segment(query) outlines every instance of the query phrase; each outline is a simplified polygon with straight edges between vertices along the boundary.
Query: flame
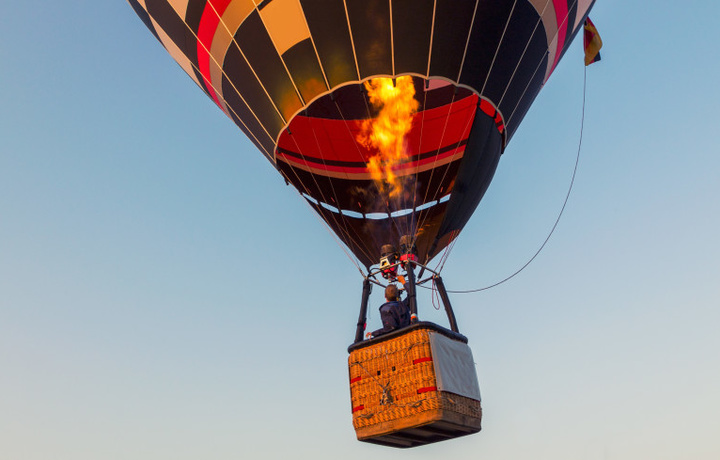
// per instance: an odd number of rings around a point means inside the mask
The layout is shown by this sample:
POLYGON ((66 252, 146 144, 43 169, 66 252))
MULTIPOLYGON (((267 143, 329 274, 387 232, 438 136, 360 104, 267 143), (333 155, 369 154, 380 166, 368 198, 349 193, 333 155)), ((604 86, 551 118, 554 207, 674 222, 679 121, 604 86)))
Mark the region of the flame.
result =
POLYGON ((370 149, 377 151, 368 161, 367 166, 372 178, 376 183, 381 193, 389 198, 395 198, 401 195, 404 187, 403 180, 395 174, 395 168, 407 158, 406 137, 412 127, 413 114, 417 111, 419 104, 414 98, 415 90, 411 76, 402 76, 396 78, 394 83, 392 78, 374 78, 364 83, 371 105, 378 112, 378 116, 364 121, 357 139, 361 144, 370 149))

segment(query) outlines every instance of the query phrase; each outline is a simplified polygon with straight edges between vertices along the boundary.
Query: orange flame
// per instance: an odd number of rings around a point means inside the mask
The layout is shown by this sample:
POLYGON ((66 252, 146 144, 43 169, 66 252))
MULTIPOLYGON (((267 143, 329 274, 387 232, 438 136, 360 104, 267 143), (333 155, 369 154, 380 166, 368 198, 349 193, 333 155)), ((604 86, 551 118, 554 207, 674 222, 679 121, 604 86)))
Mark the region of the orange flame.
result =
POLYGON ((378 151, 369 160, 367 164, 368 169, 380 192, 390 198, 398 197, 402 193, 404 186, 402 179, 396 175, 395 168, 407 157, 405 137, 412 127, 413 114, 417 111, 419 104, 414 98, 415 90, 412 78, 408 76, 396 77, 395 83, 392 78, 376 78, 365 82, 364 86, 368 93, 370 102, 378 112, 378 116, 364 121, 357 139, 361 143, 367 148, 378 151))

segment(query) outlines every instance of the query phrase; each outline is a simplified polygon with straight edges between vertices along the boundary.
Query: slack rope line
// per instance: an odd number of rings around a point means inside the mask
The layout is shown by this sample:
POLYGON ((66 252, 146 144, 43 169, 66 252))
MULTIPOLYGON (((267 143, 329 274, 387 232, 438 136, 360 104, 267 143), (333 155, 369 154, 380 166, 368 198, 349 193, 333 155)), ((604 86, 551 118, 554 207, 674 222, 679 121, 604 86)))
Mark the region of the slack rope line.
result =
POLYGON ((586 98, 587 65, 584 68, 583 93, 582 113, 581 120, 580 135, 576 159, 569 187, 563 204, 555 222, 546 238, 539 248, 535 253, 526 263, 513 273, 500 281, 482 288, 466 290, 447 290, 448 293, 463 294, 481 292, 498 286, 508 281, 516 276, 532 263, 544 248, 550 239, 558 225, 568 202, 573 188, 578 168, 583 138, 586 98))

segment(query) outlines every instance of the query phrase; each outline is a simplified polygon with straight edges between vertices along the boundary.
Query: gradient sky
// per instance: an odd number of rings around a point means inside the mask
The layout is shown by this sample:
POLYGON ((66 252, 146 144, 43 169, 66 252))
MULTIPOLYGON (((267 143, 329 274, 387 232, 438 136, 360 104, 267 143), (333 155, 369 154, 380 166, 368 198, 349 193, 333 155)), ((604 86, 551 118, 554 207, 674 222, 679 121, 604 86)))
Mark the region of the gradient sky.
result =
MULTIPOLYGON (((3 1, 0 27, 0 460, 366 459, 449 458, 560 460, 720 459, 720 311, 720 221, 719 65, 715 38, 720 5, 713 0, 679 1, 599 0, 591 16, 604 39, 603 60, 587 69, 587 102, 582 152, 574 190, 560 224, 542 254, 518 276, 488 292, 451 296, 460 327, 473 349, 483 396, 484 430, 477 435, 412 450, 396 450, 356 442, 351 423, 346 348, 353 339, 362 277, 310 209, 234 126, 175 64, 124 1, 3 1)), ((458 241, 442 274, 449 289, 471 289, 493 284, 520 268, 544 241, 558 214, 569 184, 579 140, 583 90, 582 50, 577 40, 556 70, 507 149, 487 195, 458 241)), ((445 324, 428 299, 421 296, 420 316, 445 324)), ((380 289, 374 290, 369 328, 377 327, 380 289)))

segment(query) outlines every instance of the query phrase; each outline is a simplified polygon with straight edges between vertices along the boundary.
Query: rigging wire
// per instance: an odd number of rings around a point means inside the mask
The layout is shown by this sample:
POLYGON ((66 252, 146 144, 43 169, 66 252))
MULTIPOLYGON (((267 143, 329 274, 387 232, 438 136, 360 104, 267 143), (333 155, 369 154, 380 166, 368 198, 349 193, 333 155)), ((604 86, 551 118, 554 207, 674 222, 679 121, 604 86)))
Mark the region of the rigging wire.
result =
POLYGON ((581 119, 580 134, 575 163, 569 187, 565 199, 557 217, 549 233, 539 248, 529 260, 512 274, 493 284, 481 288, 465 290, 447 290, 448 293, 463 294, 485 291, 500 285, 508 281, 516 276, 532 263, 544 248, 550 239, 558 225, 566 207, 573 188, 579 163, 583 137, 586 100, 587 74, 587 66, 584 67, 582 112, 581 119))
POLYGON ((431 291, 431 295, 432 305, 435 310, 439 311, 441 307, 443 304, 439 291, 437 287, 435 279, 432 280, 431 291))
MULTIPOLYGON (((457 94, 457 88, 453 93, 450 101, 447 106, 448 110, 445 119, 442 132, 439 138, 438 146, 435 153, 432 166, 430 169, 430 175, 427 181, 430 185, 433 181, 438 161, 438 156, 443 146, 443 143, 452 111, 452 107, 455 102, 457 94)), ((431 215, 429 208, 420 212, 416 218, 416 228, 414 229, 412 241, 413 245, 416 243, 418 236, 418 230, 424 227, 427 218, 431 215)), ((424 93, 425 99, 423 109, 423 123, 424 123, 427 109, 426 105, 427 101, 427 95, 429 88, 425 86, 424 93)), ((428 196, 431 194, 429 185, 425 190, 422 201, 422 204, 428 203, 428 196)), ((445 172, 440 180, 441 185, 448 171, 452 162, 446 164, 445 168, 445 172)), ((436 190, 431 201, 438 201, 440 197, 438 195, 442 193, 440 190, 436 190)), ((425 85, 430 81, 429 75, 425 85)), ((419 151, 418 153, 423 153, 419 151)))

